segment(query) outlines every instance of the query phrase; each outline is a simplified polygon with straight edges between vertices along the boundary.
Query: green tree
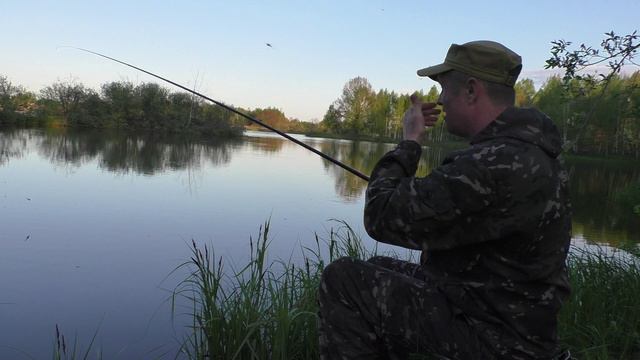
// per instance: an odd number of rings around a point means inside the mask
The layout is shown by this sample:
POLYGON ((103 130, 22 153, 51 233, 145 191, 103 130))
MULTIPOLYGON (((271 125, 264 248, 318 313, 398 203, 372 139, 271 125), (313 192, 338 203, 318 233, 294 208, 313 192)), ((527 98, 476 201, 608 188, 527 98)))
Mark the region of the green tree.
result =
POLYGON ((325 131, 328 131, 329 133, 338 134, 342 132, 341 119, 342 115, 339 110, 337 104, 331 104, 325 114, 320 124, 321 128, 325 131))
POLYGON ((135 127, 157 130, 168 129, 167 116, 169 105, 168 94, 168 90, 154 83, 145 83, 137 86, 135 89, 138 106, 135 127))
POLYGON ((13 95, 14 88, 11 82, 4 76, 0 75, 0 125, 12 122, 12 115, 14 111, 12 107, 11 99, 13 95))
POLYGON ((627 153, 634 156, 636 158, 640 158, 640 71, 636 71, 626 81, 624 90, 625 92, 620 102, 625 107, 620 123, 620 133, 622 144, 622 149, 623 155, 627 153))
POLYGON ((135 88, 131 82, 120 82, 111 82, 103 84, 101 88, 102 97, 108 110, 106 116, 110 125, 116 127, 126 127, 134 124, 130 124, 134 119, 135 97, 136 99, 135 88))
POLYGON ((569 114, 569 99, 561 78, 557 76, 553 76, 546 81, 536 94, 534 102, 535 106, 550 117, 558 127, 562 135, 564 141, 568 140, 569 133, 572 132, 574 125, 569 114))
POLYGON ((198 116, 199 105, 192 95, 184 92, 178 92, 168 94, 168 104, 169 108, 168 113, 168 121, 170 121, 170 127, 175 130, 186 129, 190 127, 194 118, 198 116))
POLYGON ((576 95, 573 88, 576 84, 581 91, 577 93, 582 100, 590 96, 588 109, 581 118, 579 127, 573 139, 565 143, 565 147, 578 151, 578 143, 588 127, 593 127, 590 123, 598 106, 604 97, 614 77, 619 75, 623 67, 627 64, 635 64, 634 59, 640 46, 640 36, 635 31, 627 35, 619 36, 612 31, 606 34, 598 49, 582 44, 576 49, 571 49, 572 42, 563 40, 552 41, 551 56, 546 62, 546 68, 558 68, 564 71, 563 81, 565 86, 576 95), (587 73, 587 69, 600 64, 606 64, 607 72, 600 74, 587 73), (597 96, 592 92, 597 90, 597 96))
POLYGON ((0 75, 0 106, 7 107, 5 106, 10 106, 11 99, 15 96, 24 91, 21 87, 13 85, 11 81, 4 75, 0 75))
POLYGON ((58 81, 51 85, 41 90, 41 94, 42 98, 51 102, 57 115, 61 116, 66 123, 71 123, 75 120, 77 120, 77 112, 79 111, 81 102, 87 98, 92 92, 91 90, 73 80, 66 82, 58 81))
POLYGON ((365 126, 368 133, 377 136, 382 136, 386 137, 390 136, 393 104, 391 94, 386 90, 381 90, 372 97, 369 113, 365 126))
POLYGON ((525 78, 517 82, 514 87, 516 96, 515 99, 515 105, 519 107, 529 107, 533 105, 533 100, 536 93, 533 81, 530 79, 525 78))
POLYGON ((365 129, 365 125, 371 109, 371 105, 374 94, 371 86, 367 79, 363 77, 357 77, 348 81, 344 86, 341 97, 338 100, 338 108, 342 116, 344 122, 343 127, 349 134, 363 134, 365 129))

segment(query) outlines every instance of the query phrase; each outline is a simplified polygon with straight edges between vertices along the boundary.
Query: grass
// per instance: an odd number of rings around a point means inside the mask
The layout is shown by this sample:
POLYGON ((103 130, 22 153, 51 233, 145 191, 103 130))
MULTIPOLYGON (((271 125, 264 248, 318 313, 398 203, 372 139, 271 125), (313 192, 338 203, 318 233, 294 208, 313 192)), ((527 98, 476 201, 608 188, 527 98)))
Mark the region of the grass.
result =
POLYGON ((577 251, 569 257, 569 272, 572 289, 571 297, 563 307, 559 319, 559 333, 562 341, 578 359, 640 359, 640 307, 637 302, 640 294, 640 269, 637 262, 614 260, 604 255, 577 251))
MULTIPOLYGON (((251 260, 246 266, 229 276, 225 274, 222 258, 217 259, 210 248, 192 242, 192 258, 181 266, 190 268, 190 276, 177 287, 174 296, 185 296, 193 306, 191 333, 184 342, 180 352, 191 359, 318 359, 316 320, 317 305, 316 296, 320 275, 325 264, 320 250, 328 248, 329 262, 343 255, 364 258, 372 255, 363 246, 357 234, 344 222, 337 231, 330 231, 329 239, 321 240, 316 236, 316 249, 305 248, 304 264, 300 266, 280 261, 265 263, 268 246, 269 222, 262 226, 256 241, 251 239, 251 260)), ((570 349, 578 359, 633 359, 640 350, 640 308, 637 304, 637 296, 640 292, 640 270, 637 265, 614 262, 602 256, 574 256, 570 257, 570 275, 573 291, 570 299, 564 306, 559 318, 559 333, 563 346, 570 349)))
MULTIPOLYGON (((321 273, 326 263, 345 255, 363 259, 374 255, 375 251, 365 249, 359 237, 348 224, 339 221, 337 231, 331 230, 326 240, 315 236, 315 247, 303 249, 304 257, 301 265, 282 261, 267 262, 267 252, 269 245, 269 221, 260 227, 257 239, 250 238, 251 258, 243 268, 226 270, 227 264, 208 246, 191 242, 191 258, 175 269, 188 269, 188 276, 173 291, 174 316, 178 311, 179 298, 186 299, 190 305, 185 310, 192 322, 176 358, 203 359, 318 359, 318 337, 316 325, 316 294, 321 273)), ((640 292, 640 268, 637 262, 614 261, 602 254, 576 251, 571 254, 568 262, 572 293, 570 298, 564 305, 559 317, 559 335, 562 346, 571 350, 572 356, 582 360, 640 359, 640 307, 637 303, 640 292)), ((56 342, 54 346, 54 360, 87 359, 96 338, 95 333, 87 349, 80 351, 77 340, 69 348, 63 334, 56 329, 56 342)), ((640 251, 636 246, 635 255, 640 255, 640 251)), ((103 358, 99 352, 94 358, 103 358)))
POLYGON ((182 265, 190 268, 190 276, 177 286, 173 297, 185 296, 193 306, 191 333, 182 346, 181 352, 191 359, 318 359, 318 336, 316 326, 316 293, 319 283, 320 275, 325 264, 320 254, 322 249, 321 244, 328 243, 329 261, 344 255, 360 257, 365 256, 365 249, 351 228, 345 223, 341 223, 341 232, 331 232, 328 242, 316 237, 316 249, 307 248, 304 264, 300 266, 279 261, 267 265, 265 261, 268 245, 269 221, 261 227, 257 240, 251 239, 251 258, 249 264, 229 277, 225 276, 223 258, 216 259, 214 253, 206 245, 201 247, 192 241, 192 258, 182 265))
MULTIPOLYGON (((77 335, 74 339, 73 344, 69 347, 64 335, 60 330, 56 323, 56 339, 54 347, 53 358, 55 360, 71 360, 82 359, 84 360, 89 359, 89 356, 92 351, 93 346, 97 336, 98 329, 94 334, 88 346, 84 351, 80 349, 77 335)), ((96 353, 95 359, 102 359, 102 353, 98 350, 96 353)))

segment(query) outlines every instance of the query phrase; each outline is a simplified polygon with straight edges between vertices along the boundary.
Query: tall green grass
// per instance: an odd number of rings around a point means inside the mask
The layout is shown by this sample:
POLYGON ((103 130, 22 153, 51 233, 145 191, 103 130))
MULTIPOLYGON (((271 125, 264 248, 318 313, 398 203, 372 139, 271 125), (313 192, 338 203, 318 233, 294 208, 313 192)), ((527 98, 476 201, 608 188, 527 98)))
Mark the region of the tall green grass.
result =
POLYGON ((569 258, 569 273, 572 290, 571 298, 562 308, 559 319, 559 333, 562 341, 578 359, 640 359, 640 271, 639 262, 620 258, 616 259, 601 253, 587 253, 577 250, 569 258))
MULTIPOLYGON (((251 259, 245 267, 228 275, 222 258, 216 258, 212 248, 191 243, 192 258, 180 266, 188 268, 190 274, 175 290, 174 297, 186 297, 192 305, 192 322, 190 334, 183 343, 181 353, 192 359, 318 359, 318 336, 316 328, 316 293, 325 263, 322 252, 328 250, 328 262, 342 256, 366 258, 374 254, 365 249, 356 233, 346 223, 340 222, 338 230, 330 232, 328 240, 316 237, 315 248, 306 248, 303 265, 280 261, 265 263, 269 240, 269 221, 261 227, 257 240, 251 239, 251 259)), ((613 262, 602 256, 588 254, 588 256, 573 256, 570 260, 570 275, 573 291, 570 299, 563 307, 559 320, 559 331, 562 344, 579 359, 633 359, 640 350, 640 307, 638 303, 640 292, 640 270, 637 265, 613 262)))
POLYGON ((191 246, 192 258, 180 266, 190 268, 190 276, 178 285, 174 293, 174 301, 179 296, 186 297, 193 307, 193 321, 190 335, 182 345, 181 352, 191 359, 311 359, 318 358, 318 336, 316 326, 316 297, 320 276, 325 264, 321 255, 323 248, 328 245, 330 261, 340 256, 364 257, 365 251, 359 239, 346 223, 341 223, 341 232, 331 231, 329 240, 322 240, 316 235, 316 248, 306 248, 303 266, 276 260, 268 265, 265 261, 268 247, 269 221, 260 228, 257 239, 250 238, 251 258, 246 266, 230 275, 225 275, 223 258, 216 258, 214 252, 206 245, 200 246, 193 241, 191 246))
MULTIPOLYGON (((174 312, 178 312, 178 298, 187 299, 190 305, 186 311, 192 322, 176 358, 203 359, 315 359, 319 358, 316 319, 317 308, 316 295, 321 274, 326 263, 343 256, 365 259, 376 254, 364 248, 360 238, 348 224, 339 221, 337 230, 331 230, 326 239, 315 236, 315 248, 303 248, 304 258, 300 265, 279 260, 268 262, 267 255, 269 244, 269 221, 260 228, 257 239, 250 238, 250 260, 243 268, 227 270, 224 261, 208 246, 191 242, 191 258, 177 268, 188 269, 188 275, 173 291, 174 312)), ((562 346, 570 349, 575 358, 583 360, 640 359, 640 262, 613 260, 602 253, 587 253, 576 250, 569 257, 569 273, 573 292, 562 308, 559 318, 559 333, 562 346)), ((92 350, 97 332, 93 336, 88 346, 82 350, 76 338, 70 346, 60 331, 56 328, 53 360, 79 359, 102 358, 102 352, 92 350)), ((636 247, 631 251, 640 256, 640 250, 636 247)))

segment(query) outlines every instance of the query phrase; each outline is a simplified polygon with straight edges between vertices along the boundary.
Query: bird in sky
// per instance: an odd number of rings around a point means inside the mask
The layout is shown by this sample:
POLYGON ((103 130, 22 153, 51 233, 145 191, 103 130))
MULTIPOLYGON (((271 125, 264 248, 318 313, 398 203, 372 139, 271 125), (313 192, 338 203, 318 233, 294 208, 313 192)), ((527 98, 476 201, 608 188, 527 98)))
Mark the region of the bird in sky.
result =
POLYGON ((273 48, 272 44, 270 43, 266 43, 266 46, 273 48))

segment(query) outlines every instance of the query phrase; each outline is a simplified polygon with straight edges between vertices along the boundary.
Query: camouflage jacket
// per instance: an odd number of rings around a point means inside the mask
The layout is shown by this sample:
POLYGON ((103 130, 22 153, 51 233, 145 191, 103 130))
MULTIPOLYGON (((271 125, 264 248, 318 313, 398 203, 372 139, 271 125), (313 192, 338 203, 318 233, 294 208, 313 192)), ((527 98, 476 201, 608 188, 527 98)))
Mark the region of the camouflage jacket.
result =
POLYGON ((546 358, 557 351, 557 314, 563 301, 570 294, 565 262, 570 242, 571 224, 571 208, 568 191, 568 175, 558 157, 561 150, 560 135, 550 119, 535 109, 508 108, 483 130, 471 139, 470 147, 452 153, 425 178, 416 178, 415 174, 421 153, 419 143, 405 140, 381 159, 374 169, 366 193, 364 220, 366 231, 378 241, 422 251, 422 269, 426 277, 440 288, 501 358, 526 359, 546 358))

